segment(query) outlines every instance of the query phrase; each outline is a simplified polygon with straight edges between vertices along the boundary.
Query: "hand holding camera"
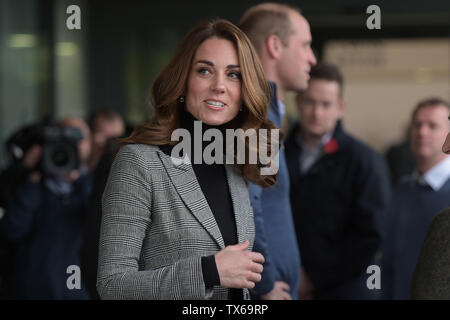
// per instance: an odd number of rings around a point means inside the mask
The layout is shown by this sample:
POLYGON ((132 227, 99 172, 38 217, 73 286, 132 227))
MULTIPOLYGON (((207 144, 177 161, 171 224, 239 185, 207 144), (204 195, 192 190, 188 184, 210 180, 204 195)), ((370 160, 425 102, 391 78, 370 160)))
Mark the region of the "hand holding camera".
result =
POLYGON ((80 130, 76 128, 53 125, 43 125, 39 124, 26 127, 14 134, 8 141, 6 147, 15 162, 19 162, 27 169, 31 172, 30 178, 33 183, 38 183, 43 175, 47 176, 60 177, 71 182, 75 180, 80 176, 78 170, 80 162, 78 154, 78 143, 82 138, 82 134, 80 130))

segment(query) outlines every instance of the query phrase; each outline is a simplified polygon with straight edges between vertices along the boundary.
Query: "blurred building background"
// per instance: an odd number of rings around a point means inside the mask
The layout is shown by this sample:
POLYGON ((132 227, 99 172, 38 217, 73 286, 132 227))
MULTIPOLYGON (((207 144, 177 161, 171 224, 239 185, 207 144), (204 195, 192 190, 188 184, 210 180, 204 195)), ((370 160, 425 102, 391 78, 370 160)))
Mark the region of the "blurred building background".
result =
MULTIPOLYGON (((32 123, 47 115, 59 118, 71 115, 86 117, 97 108, 111 107, 123 114, 132 126, 141 123, 149 117, 148 92, 154 78, 170 59, 181 38, 190 27, 207 18, 221 17, 237 23, 241 15, 248 7, 261 1, 215 1, 201 0, 181 1, 169 0, 156 2, 140 0, 0 0, 0 144, 3 145, 9 135, 24 125, 32 123), (65 12, 70 5, 78 5, 81 10, 81 30, 69 30, 65 23, 70 14, 65 12)), ((305 0, 283 2, 299 7, 311 25, 314 49, 319 59, 340 65, 346 79, 345 96, 347 107, 344 121, 348 130, 382 152, 390 145, 402 139, 413 107, 422 98, 434 95, 450 100, 450 4, 448 0, 373 1, 357 0, 342 0, 328 1, 305 0), (369 30, 366 26, 367 6, 377 4, 381 10, 381 30, 369 30)), ((292 97, 288 97, 288 111, 291 119, 295 119, 295 109, 292 104, 292 97)), ((0 155, 0 168, 7 164, 3 146, 0 155)))

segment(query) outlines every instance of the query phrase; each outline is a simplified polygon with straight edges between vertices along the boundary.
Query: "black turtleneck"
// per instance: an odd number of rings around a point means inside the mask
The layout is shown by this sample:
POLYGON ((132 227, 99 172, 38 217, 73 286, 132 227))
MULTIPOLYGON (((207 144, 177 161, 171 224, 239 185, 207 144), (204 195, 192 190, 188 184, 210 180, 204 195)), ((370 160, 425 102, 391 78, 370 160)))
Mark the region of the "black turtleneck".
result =
MULTIPOLYGON (((192 166, 202 191, 215 218, 225 244, 225 246, 237 244, 237 232, 235 219, 230 192, 229 190, 225 168, 224 164, 194 164, 194 159, 191 159, 192 166)), ((220 285, 220 280, 215 261, 214 255, 206 257, 202 257, 202 268, 203 276, 206 287, 211 287, 215 285, 220 285)), ((194 139, 194 121, 198 120, 190 113, 184 110, 181 114, 180 127, 189 131, 192 139, 194 139)), ((208 129, 215 128, 224 132, 225 128, 229 127, 229 124, 218 126, 212 126, 202 123, 202 133, 208 129)), ((242 290, 232 290, 232 294, 231 299, 242 299, 242 290)), ((173 146, 166 145, 160 147, 165 154, 170 155, 173 146)), ((194 154, 194 140, 191 140, 191 158, 194 154)), ((211 141, 203 142, 202 151, 211 141)))

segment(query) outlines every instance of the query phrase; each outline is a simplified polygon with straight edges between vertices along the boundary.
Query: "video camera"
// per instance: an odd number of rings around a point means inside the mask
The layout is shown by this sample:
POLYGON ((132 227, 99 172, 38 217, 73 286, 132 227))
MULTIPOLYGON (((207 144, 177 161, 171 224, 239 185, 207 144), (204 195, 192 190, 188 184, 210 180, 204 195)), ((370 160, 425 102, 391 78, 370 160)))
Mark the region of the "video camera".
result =
POLYGON ((34 145, 40 145, 43 150, 42 158, 36 169, 40 171, 45 175, 54 176, 59 176, 67 173, 79 167, 78 143, 83 137, 81 131, 75 128, 65 127, 53 124, 37 124, 26 126, 15 133, 6 141, 6 148, 14 161, 21 161, 29 149, 34 145))

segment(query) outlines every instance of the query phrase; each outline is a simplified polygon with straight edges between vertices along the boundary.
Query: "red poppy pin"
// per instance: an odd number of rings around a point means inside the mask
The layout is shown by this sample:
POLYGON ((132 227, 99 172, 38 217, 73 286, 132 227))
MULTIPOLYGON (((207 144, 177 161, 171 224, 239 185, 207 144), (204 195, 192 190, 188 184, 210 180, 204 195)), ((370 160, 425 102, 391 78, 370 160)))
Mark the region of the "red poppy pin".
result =
POLYGON ((336 139, 335 138, 331 138, 324 146, 324 149, 325 153, 330 154, 334 153, 339 149, 339 145, 336 139))

